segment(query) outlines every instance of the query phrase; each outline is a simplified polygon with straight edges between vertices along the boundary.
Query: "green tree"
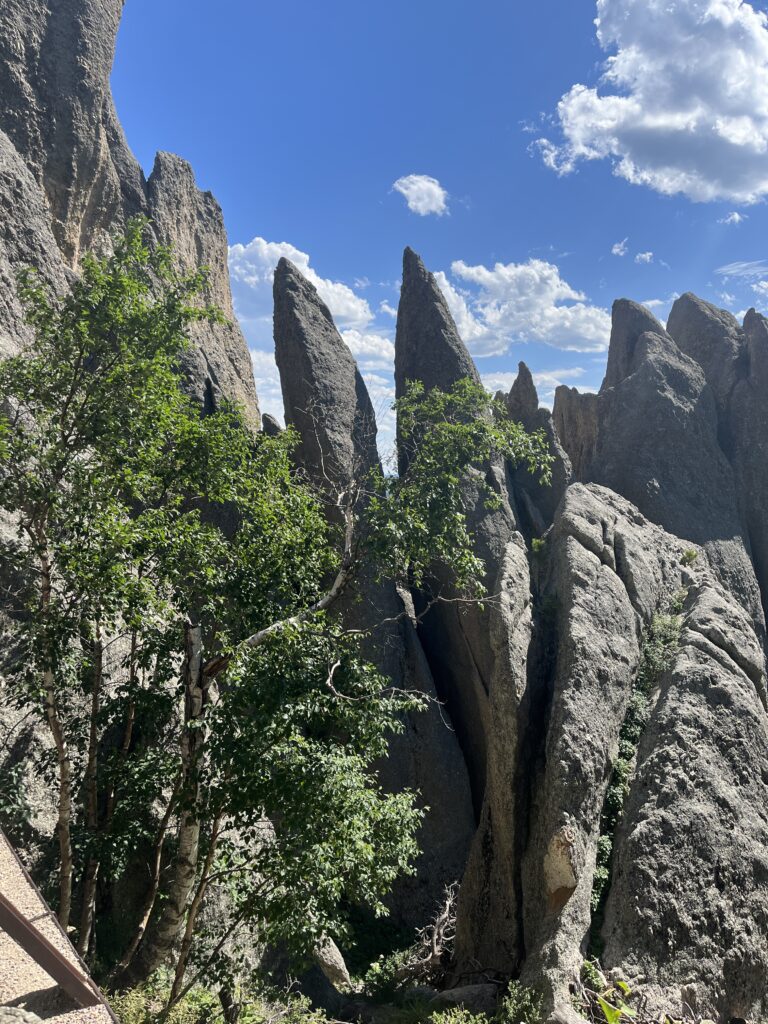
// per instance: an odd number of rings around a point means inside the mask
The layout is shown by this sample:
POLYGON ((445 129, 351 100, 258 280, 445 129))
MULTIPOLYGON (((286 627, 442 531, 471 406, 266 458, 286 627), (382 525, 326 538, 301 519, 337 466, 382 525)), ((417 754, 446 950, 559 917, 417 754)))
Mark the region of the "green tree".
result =
POLYGON ((332 608, 363 564, 398 580, 422 584, 437 561, 452 564, 457 591, 481 599, 483 563, 474 555, 461 497, 461 478, 471 466, 499 456, 548 472, 545 441, 507 420, 480 387, 461 381, 449 395, 412 388, 398 409, 413 450, 408 471, 396 479, 374 473, 346 490, 338 523, 324 515, 328 496, 315 493, 294 474, 292 431, 275 438, 251 434, 237 408, 226 406, 207 417, 184 393, 181 363, 190 323, 220 317, 200 301, 205 274, 180 275, 168 250, 146 244, 146 224, 136 220, 106 259, 85 258, 81 278, 62 300, 53 300, 28 273, 21 288, 35 337, 28 350, 0 365, 0 391, 6 398, 0 425, 0 503, 15 528, 4 555, 20 584, 16 594, 17 640, 10 665, 16 702, 39 713, 52 735, 58 808, 59 918, 66 927, 78 909, 78 948, 94 953, 97 895, 130 867, 138 847, 149 853, 151 876, 133 934, 122 950, 101 952, 118 969, 149 971, 177 950, 172 1002, 180 997, 191 958, 207 972, 223 971, 225 942, 237 925, 256 927, 260 936, 303 952, 346 928, 342 908, 350 900, 377 908, 397 875, 409 869, 419 817, 412 793, 384 794, 372 766, 419 697, 394 691, 360 656, 360 635, 345 633, 332 608), (213 885, 228 887, 234 918, 199 944, 199 912, 213 885))

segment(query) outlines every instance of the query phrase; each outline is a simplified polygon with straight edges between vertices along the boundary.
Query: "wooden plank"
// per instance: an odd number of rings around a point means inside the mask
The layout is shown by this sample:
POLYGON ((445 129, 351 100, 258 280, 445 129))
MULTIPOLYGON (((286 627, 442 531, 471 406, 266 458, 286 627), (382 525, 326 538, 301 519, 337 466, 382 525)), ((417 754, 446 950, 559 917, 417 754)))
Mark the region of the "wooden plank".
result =
POLYGON ((103 999, 88 977, 40 932, 19 913, 7 897, 0 893, 0 929, 6 932, 80 1007, 89 1007, 103 1004, 103 999))

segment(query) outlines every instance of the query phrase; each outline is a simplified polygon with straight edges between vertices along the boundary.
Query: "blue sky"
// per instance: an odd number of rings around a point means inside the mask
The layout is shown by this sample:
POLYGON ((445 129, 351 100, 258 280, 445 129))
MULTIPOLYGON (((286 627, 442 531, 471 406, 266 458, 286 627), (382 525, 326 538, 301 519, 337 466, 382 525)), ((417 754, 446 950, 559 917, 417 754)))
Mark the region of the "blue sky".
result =
MULTIPOLYGON (((547 403, 557 382, 597 390, 604 370, 611 301, 621 295, 648 303, 663 320, 675 293, 691 290, 736 312, 768 306, 768 251, 764 197, 768 194, 768 27, 764 4, 725 0, 570 0, 530 3, 496 0, 295 0, 290 4, 229 0, 214 6, 201 0, 127 0, 112 79, 117 107, 133 151, 148 172, 158 148, 175 151, 193 163, 200 186, 212 190, 225 210, 236 307, 250 344, 263 408, 279 412, 279 389, 271 353, 270 272, 285 252, 315 280, 359 362, 380 412, 391 402, 391 357, 402 248, 411 244, 436 272, 489 387, 510 386, 521 358, 532 368, 547 403)), ((385 448, 391 423, 382 416, 385 448)))

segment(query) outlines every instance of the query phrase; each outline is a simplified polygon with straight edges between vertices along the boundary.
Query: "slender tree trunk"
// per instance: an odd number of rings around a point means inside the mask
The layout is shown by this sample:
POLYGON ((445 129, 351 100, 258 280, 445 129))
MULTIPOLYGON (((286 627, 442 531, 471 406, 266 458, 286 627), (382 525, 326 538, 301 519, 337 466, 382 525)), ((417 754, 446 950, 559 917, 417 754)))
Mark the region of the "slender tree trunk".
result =
POLYGON ((221 825, 221 814, 213 821, 209 846, 202 869, 199 882, 188 911, 186 924, 176 965, 174 980, 170 995, 169 1002, 177 999, 182 988, 187 964, 192 947, 197 917, 207 891, 211 872, 215 856, 221 825))
POLYGON ((60 859, 59 874, 59 896, 58 919, 64 929, 68 927, 71 909, 74 863, 71 836, 72 797, 72 774, 68 748, 59 716, 55 696, 54 675, 52 670, 46 668, 44 675, 45 712, 47 722, 53 738, 57 754, 58 776, 59 774, 57 832, 60 859))
POLYGON ((98 745, 99 741, 98 720, 100 715, 104 652, 100 630, 97 625, 92 645, 92 686, 88 754, 85 781, 86 820, 91 848, 85 871, 82 896, 81 916, 77 950, 83 956, 87 953, 90 942, 94 919, 96 895, 100 863, 94 847, 98 837, 98 745))
POLYGON ((167 960, 179 938, 184 924, 188 902, 196 881, 201 826, 200 803, 200 762, 205 742, 204 720, 208 702, 208 682, 203 672, 201 627, 187 624, 185 628, 185 657, 183 668, 185 699, 185 720, 181 740, 181 753, 183 780, 181 789, 182 803, 177 841, 177 851, 172 865, 171 876, 162 912, 142 952, 143 967, 150 973, 167 960))
MULTIPOLYGON (((59 871, 59 896, 58 919, 64 929, 68 927, 71 910, 74 864, 71 836, 72 798, 72 769, 68 746, 57 706, 52 652, 48 651, 48 662, 43 672, 43 686, 45 717, 56 749, 58 774, 57 831, 60 858, 59 871)), ((52 596, 52 570, 45 537, 45 531, 41 528, 38 538, 41 576, 41 610, 43 623, 47 626, 52 596)))
POLYGON ((150 887, 146 896, 138 926, 123 956, 110 975, 109 981, 111 982, 123 975, 129 968, 144 936, 155 904, 160 885, 163 849, 171 817, 175 807, 181 781, 179 777, 176 783, 159 828, 153 852, 152 871, 150 887))

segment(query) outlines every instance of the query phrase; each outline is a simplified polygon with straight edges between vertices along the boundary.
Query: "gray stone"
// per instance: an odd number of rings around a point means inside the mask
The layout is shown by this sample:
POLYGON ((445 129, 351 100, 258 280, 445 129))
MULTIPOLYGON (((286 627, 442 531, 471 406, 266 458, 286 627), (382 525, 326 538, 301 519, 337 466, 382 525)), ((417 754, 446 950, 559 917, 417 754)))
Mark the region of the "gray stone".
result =
MULTIPOLYGON (((416 633, 410 596, 398 593, 392 581, 378 581, 371 566, 365 565, 336 607, 346 626, 369 633, 364 645, 366 655, 396 687, 423 693, 430 703, 425 713, 406 716, 404 733, 391 737, 389 757, 380 765, 380 778, 390 792, 413 786, 429 809, 420 832, 422 851, 415 878, 399 883, 392 903, 397 919, 413 927, 427 925, 446 886, 461 878, 474 825, 465 764, 446 712, 438 706, 433 679, 416 633)), ((329 496, 343 492, 379 464, 374 413, 365 385, 349 350, 313 285, 288 260, 282 259, 275 274, 275 347, 288 424, 295 426, 300 438, 297 456, 313 485, 329 496)))
POLYGON ((262 416, 262 430, 267 436, 276 437, 282 433, 282 427, 276 418, 270 414, 264 413, 262 416))
POLYGON ((442 1011, 455 1007, 461 1007, 468 1010, 472 1013, 492 1016, 497 1008, 500 986, 491 983, 460 986, 445 990, 432 998, 429 1002, 429 1007, 432 1012, 442 1011))
MULTIPOLYGON (((422 382, 428 390, 435 387, 447 392, 457 380, 467 377, 479 383, 479 375, 470 356, 459 335, 445 299, 432 273, 426 269, 420 257, 411 248, 406 248, 403 257, 403 276, 397 320, 395 354, 395 376, 396 398, 405 395, 409 382, 422 382)), ((407 455, 402 444, 398 439, 398 457, 401 473, 407 463, 407 455)))
POLYGON ((206 263, 211 271, 208 299, 223 309, 229 325, 196 325, 186 367, 193 393, 210 408, 225 398, 237 402, 254 425, 258 423, 258 408, 250 356, 232 310, 227 265, 227 241, 220 209, 209 194, 198 191, 189 165, 175 157, 160 153, 148 183, 128 147, 114 110, 109 81, 123 0, 45 0, 31 5, 21 0, 0 0, 0 183, 0 208, 4 213, 0 253, 0 354, 17 350, 26 337, 13 282, 14 273, 30 263, 40 270, 44 281, 60 291, 86 251, 109 249, 112 236, 123 228, 127 218, 140 214, 151 217, 159 240, 174 247, 182 268, 191 269, 206 263))
MULTIPOLYGON (((423 616, 419 632, 441 698, 445 700, 466 758, 479 823, 459 895, 455 960, 457 978, 477 971, 476 964, 510 973, 520 961, 519 933, 511 924, 519 914, 518 894, 514 881, 517 843, 515 778, 527 680, 527 657, 531 634, 530 582, 526 548, 518 523, 509 468, 499 461, 470 470, 463 481, 464 504, 478 555, 483 559, 488 600, 484 606, 453 603, 450 567, 435 565, 429 591, 416 596, 416 610, 423 613, 430 598, 445 597, 423 616), (497 508, 488 508, 484 491, 489 485, 500 501, 497 508)), ((427 391, 436 387, 447 390, 460 378, 480 379, 436 283, 415 253, 406 249, 396 340, 395 379, 397 394, 403 394, 408 380, 419 380, 427 391)), ((409 454, 400 446, 400 469, 407 468, 409 454)))
POLYGON ((517 506, 522 516, 527 517, 531 534, 539 536, 550 526, 572 476, 570 460, 562 446, 549 410, 539 406, 538 394, 530 371, 524 362, 520 362, 517 377, 506 399, 507 410, 511 419, 522 424, 528 432, 541 431, 546 439, 549 452, 553 458, 551 484, 541 484, 538 474, 532 474, 522 465, 513 470, 512 477, 517 506))
MULTIPOLYGON (((642 513, 671 533, 704 545, 721 580, 751 614, 758 630, 765 630, 760 595, 738 508, 733 470, 720 445, 716 401, 699 364, 681 352, 671 337, 657 323, 655 331, 644 330, 638 337, 631 332, 649 325, 651 315, 642 316, 636 304, 621 300, 614 304, 614 330, 611 341, 612 369, 596 399, 585 406, 591 417, 587 426, 573 431, 579 441, 594 434, 594 440, 571 455, 579 479, 604 484, 635 503, 642 513), (583 455, 591 447, 591 458, 583 455)), ((563 444, 570 453, 568 426, 578 419, 583 406, 571 396, 566 401, 567 413, 557 407, 566 397, 559 389, 556 396, 555 419, 563 444)))
POLYGON ((330 312, 314 287, 288 259, 282 257, 273 276, 275 356, 280 374, 286 420, 298 430, 299 438, 298 460, 324 486, 345 486, 378 464, 375 417, 367 390, 350 351, 334 325, 330 312))
POLYGON ((667 1012, 684 998, 697 1014, 721 1019, 763 1020, 768 1012, 768 817, 768 732, 762 650, 748 616, 715 582, 704 574, 688 595, 679 651, 661 684, 638 752, 636 769, 617 840, 613 879, 604 922, 605 966, 616 967, 647 1000, 649 1012, 667 1012))

